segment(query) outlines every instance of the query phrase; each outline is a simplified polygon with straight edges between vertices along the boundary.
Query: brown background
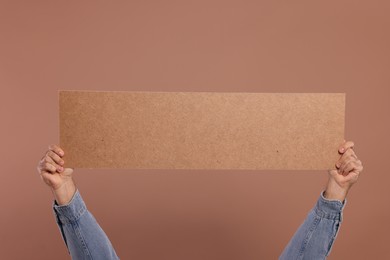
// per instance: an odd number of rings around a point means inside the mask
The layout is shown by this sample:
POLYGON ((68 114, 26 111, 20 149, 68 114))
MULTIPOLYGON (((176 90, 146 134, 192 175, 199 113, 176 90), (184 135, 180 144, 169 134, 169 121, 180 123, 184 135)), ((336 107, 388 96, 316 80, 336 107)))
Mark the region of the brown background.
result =
MULTIPOLYGON (((356 152, 366 167, 359 182, 350 193, 342 227, 330 259, 389 259, 388 241, 390 212, 388 184, 390 180, 387 164, 388 158, 390 58, 389 1, 226 1, 0 1, 0 10, 1 166, 0 259, 69 259, 51 213, 51 192, 41 181, 35 167, 49 144, 58 142, 58 107, 57 90, 62 89, 107 90, 179 91, 302 92, 347 92, 346 123, 346 138, 356 142, 356 152)), ((326 172, 259 171, 131 170, 76 170, 75 178, 87 204, 109 236, 122 259, 275 259, 281 251, 316 200, 326 181, 326 172)))

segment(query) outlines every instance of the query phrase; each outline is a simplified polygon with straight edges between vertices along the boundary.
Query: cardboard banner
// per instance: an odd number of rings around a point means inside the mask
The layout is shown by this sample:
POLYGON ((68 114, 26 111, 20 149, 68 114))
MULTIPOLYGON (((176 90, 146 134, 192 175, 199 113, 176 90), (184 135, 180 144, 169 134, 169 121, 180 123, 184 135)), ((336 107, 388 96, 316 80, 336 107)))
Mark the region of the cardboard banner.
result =
POLYGON ((241 169, 264 170, 269 169, 302 170, 323 170, 332 169, 339 156, 337 151, 344 138, 345 93, 244 93, 186 92, 106 92, 60 91, 59 95, 60 109, 60 145, 65 152, 66 167, 81 168, 120 168, 143 169, 241 169))

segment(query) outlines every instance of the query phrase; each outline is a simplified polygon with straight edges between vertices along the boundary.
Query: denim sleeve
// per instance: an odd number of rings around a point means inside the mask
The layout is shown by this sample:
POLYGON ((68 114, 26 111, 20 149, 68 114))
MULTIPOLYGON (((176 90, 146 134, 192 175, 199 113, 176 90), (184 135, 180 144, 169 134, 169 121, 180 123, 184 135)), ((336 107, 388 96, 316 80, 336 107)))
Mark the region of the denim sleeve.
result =
POLYGON ((78 190, 77 190, 69 204, 59 206, 55 201, 53 204, 53 209, 56 220, 58 226, 69 253, 73 259, 83 259, 96 260, 103 259, 101 260, 119 259, 107 236, 97 222, 93 216, 88 210, 78 190))
POLYGON ((279 259, 282 260, 298 260, 296 259, 305 260, 313 260, 326 259, 330 252, 339 230, 342 219, 342 212, 346 203, 346 199, 343 203, 337 200, 329 200, 325 199, 322 192, 314 208, 310 211, 305 220, 301 225, 287 245, 279 259))

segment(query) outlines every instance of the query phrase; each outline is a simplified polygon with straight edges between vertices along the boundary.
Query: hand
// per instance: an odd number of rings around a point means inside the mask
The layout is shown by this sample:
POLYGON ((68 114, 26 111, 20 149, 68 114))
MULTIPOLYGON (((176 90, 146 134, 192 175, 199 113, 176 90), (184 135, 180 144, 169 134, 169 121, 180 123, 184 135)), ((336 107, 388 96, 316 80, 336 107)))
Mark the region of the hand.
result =
POLYGON ((339 148, 339 153, 341 156, 339 160, 335 163, 336 170, 329 170, 329 178, 327 186, 324 195, 325 198, 333 200, 337 200, 344 201, 347 195, 349 190, 357 181, 359 176, 363 169, 362 163, 357 157, 353 149, 354 143, 350 141, 343 143, 339 148))
POLYGON ((73 169, 69 168, 64 168, 65 161, 61 158, 64 156, 64 152, 61 148, 56 145, 50 145, 49 149, 39 163, 37 168, 43 181, 51 188, 54 196, 56 200, 59 205, 63 205, 69 203, 74 194, 76 190, 75 184, 72 177, 73 169))

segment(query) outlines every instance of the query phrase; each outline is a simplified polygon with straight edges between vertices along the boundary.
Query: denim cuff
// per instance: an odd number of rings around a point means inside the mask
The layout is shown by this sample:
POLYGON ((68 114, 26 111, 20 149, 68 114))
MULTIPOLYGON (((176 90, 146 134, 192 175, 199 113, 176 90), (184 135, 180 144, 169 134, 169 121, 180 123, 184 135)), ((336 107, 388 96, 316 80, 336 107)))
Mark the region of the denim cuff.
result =
POLYGON ((56 201, 54 201, 53 205, 53 209, 57 217, 62 224, 65 224, 77 221, 85 212, 86 210, 86 206, 78 190, 77 189, 71 200, 68 204, 64 205, 58 205, 56 201))
POLYGON ((320 196, 315 207, 315 211, 316 213, 319 217, 329 219, 342 221, 342 212, 346 204, 346 199, 342 202, 338 200, 329 200, 324 197, 324 191, 323 191, 320 196))

